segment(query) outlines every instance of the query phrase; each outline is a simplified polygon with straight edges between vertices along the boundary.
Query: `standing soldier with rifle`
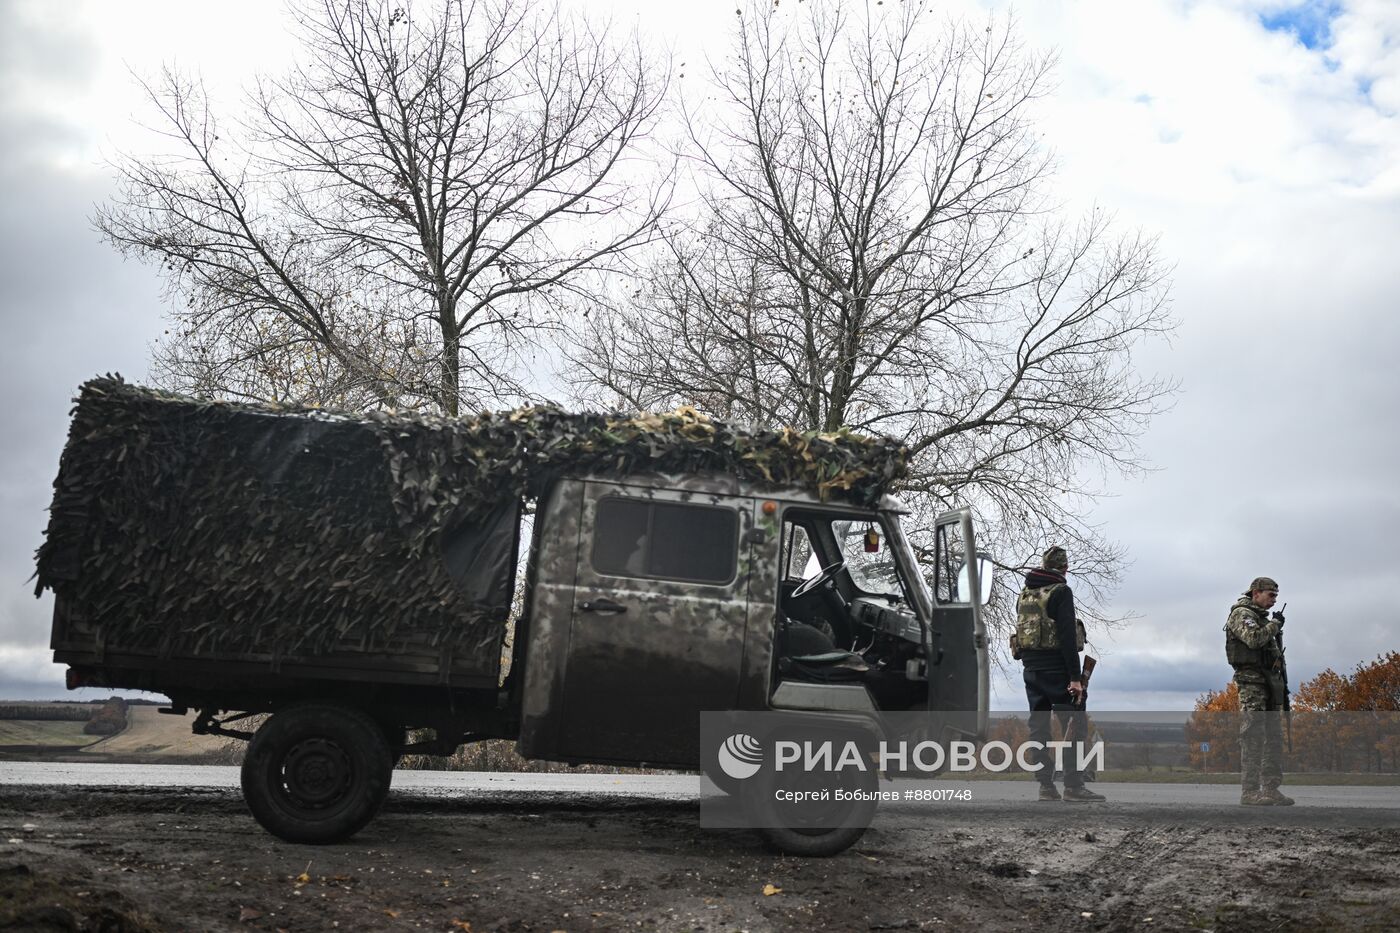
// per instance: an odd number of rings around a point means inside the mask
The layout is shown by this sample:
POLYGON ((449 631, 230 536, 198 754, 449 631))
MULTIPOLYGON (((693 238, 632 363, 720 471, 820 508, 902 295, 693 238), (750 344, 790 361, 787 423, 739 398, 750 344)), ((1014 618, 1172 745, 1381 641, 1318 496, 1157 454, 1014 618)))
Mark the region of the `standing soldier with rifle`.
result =
POLYGON ((1256 577, 1247 590, 1233 605, 1225 626, 1227 659, 1234 669, 1240 704, 1242 805, 1292 805, 1295 801, 1278 790, 1282 780, 1282 729, 1280 712, 1290 708, 1281 632, 1285 620, 1281 610, 1269 617, 1269 611, 1278 599, 1278 584, 1269 577, 1256 577))
POLYGON ((1078 655, 1083 649, 1083 629, 1076 617, 1073 594, 1065 579, 1069 565, 1067 551, 1055 545, 1042 554, 1042 568, 1029 571, 1018 601, 1017 630, 1012 641, 1013 656, 1022 661, 1030 715, 1030 739, 1042 747, 1039 801, 1102 802, 1106 798, 1085 788, 1076 755, 1067 755, 1064 762, 1065 791, 1062 798, 1054 783, 1054 760, 1048 749, 1052 731, 1052 711, 1059 713, 1068 733, 1071 728, 1080 742, 1086 738, 1083 726, 1074 724, 1084 719, 1085 679, 1078 655))

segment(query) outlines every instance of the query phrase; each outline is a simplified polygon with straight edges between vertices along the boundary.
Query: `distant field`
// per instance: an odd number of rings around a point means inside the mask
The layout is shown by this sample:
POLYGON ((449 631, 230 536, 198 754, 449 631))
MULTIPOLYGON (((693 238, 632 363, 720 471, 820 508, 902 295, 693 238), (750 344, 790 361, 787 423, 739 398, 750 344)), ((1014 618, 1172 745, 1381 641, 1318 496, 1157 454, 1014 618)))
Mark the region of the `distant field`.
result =
POLYGON ((189 763, 226 757, 230 740, 215 736, 196 736, 191 733, 189 717, 160 715, 155 706, 129 706, 127 729, 110 737, 83 734, 84 721, 0 719, 0 758, 43 760, 50 756, 80 751, 82 758, 97 761, 140 761, 175 760, 189 763))
POLYGON ((219 753, 231 741, 220 736, 194 735, 191 730, 192 718, 160 714, 155 706, 133 706, 128 709, 128 729, 87 750, 83 754, 94 756, 127 757, 142 760, 158 758, 194 758, 219 753))
POLYGON ((11 746, 68 747, 86 746, 98 741, 102 736, 84 734, 83 729, 86 723, 82 721, 42 720, 0 720, 0 747, 11 746))

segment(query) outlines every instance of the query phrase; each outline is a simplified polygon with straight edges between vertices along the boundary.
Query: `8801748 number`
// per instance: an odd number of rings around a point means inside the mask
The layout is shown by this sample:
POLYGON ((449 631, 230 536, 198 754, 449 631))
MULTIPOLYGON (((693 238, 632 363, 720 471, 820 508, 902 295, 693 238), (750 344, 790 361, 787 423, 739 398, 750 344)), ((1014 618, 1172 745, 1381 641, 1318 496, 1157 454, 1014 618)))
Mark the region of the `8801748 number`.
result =
POLYGON ((904 801, 923 801, 927 802, 952 801, 972 801, 972 793, 970 789, 964 788, 911 788, 904 791, 903 797, 904 801))

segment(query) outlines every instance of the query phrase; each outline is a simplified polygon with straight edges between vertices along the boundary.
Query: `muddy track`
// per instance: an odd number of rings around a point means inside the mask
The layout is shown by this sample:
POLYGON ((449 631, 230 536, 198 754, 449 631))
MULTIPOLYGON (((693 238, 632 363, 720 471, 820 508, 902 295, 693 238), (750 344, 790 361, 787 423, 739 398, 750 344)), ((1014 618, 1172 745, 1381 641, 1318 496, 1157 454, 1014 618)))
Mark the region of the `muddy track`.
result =
POLYGON ((281 844, 252 822, 235 791, 8 789, 0 792, 0 929, 211 930, 427 929, 448 931, 657 930, 926 930, 963 928, 1061 930, 1390 930, 1400 912, 1400 822, 1392 812, 1356 811, 1340 826, 1336 812, 1269 812, 1025 805, 884 813, 856 849, 830 860, 805 860, 771 855, 752 832, 701 830, 696 803, 546 794, 462 799, 395 793, 378 819, 347 845, 316 847, 281 844))

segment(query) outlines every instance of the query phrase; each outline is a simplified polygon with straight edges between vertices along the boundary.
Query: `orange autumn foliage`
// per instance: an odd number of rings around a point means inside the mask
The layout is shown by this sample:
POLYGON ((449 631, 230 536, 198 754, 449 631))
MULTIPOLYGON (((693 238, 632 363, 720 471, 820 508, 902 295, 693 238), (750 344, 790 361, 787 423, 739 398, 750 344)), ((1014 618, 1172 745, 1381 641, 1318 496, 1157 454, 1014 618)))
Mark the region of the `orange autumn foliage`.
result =
POLYGON ((1222 771, 1239 770, 1240 760, 1238 740, 1240 703, 1237 685, 1231 680, 1223 690, 1209 692, 1199 697, 1193 714, 1186 724, 1185 734, 1190 748, 1189 754, 1192 766, 1203 770, 1222 771), (1209 745, 1208 752, 1202 749, 1209 745))
POLYGON ((1349 680, 1346 696, 1346 709, 1373 711, 1400 711, 1400 652, 1392 651, 1367 664, 1359 664, 1349 680))
MULTIPOLYGON (((1291 696, 1293 749, 1286 754, 1285 770, 1304 771, 1400 771, 1400 652, 1391 651, 1369 662, 1359 664, 1349 677, 1328 668, 1299 686, 1291 696)), ((1193 766, 1209 770, 1237 770, 1239 766, 1238 729, 1239 692, 1232 681, 1224 689, 1199 696, 1186 731, 1193 766), (1201 752, 1201 742, 1210 744, 1209 754, 1201 752)))

